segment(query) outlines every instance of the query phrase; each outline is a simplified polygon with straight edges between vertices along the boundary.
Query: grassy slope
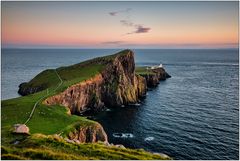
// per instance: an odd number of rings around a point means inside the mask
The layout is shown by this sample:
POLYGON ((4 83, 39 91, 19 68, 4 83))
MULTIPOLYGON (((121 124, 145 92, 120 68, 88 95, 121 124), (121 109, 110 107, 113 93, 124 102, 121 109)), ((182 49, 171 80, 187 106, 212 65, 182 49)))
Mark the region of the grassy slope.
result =
MULTIPOLYGON (((1 101, 1 142, 4 147, 10 151, 4 157, 15 157, 19 159, 24 159, 28 158, 35 159, 40 158, 41 154, 37 154, 45 151, 40 148, 34 147, 34 141, 32 146, 28 147, 28 150, 35 151, 36 156, 26 155, 30 152, 19 150, 26 147, 23 146, 17 147, 11 143, 18 139, 22 138, 22 136, 11 133, 13 125, 17 123, 24 123, 27 119, 36 101, 41 98, 47 94, 47 90, 44 90, 37 93, 27 96, 1 101)), ((106 63, 112 60, 116 55, 106 56, 108 57, 97 58, 81 63, 66 67, 62 67, 57 69, 57 71, 62 79, 63 79, 63 83, 57 91, 54 90, 60 82, 54 70, 45 70, 39 74, 27 84, 31 86, 35 86, 44 84, 48 90, 51 96, 65 89, 69 86, 89 78, 95 75, 101 71, 105 67, 106 63)), ((78 124, 83 126, 96 123, 83 117, 72 115, 67 115, 67 111, 65 107, 57 106, 47 106, 40 103, 37 107, 35 111, 31 120, 26 124, 30 129, 30 134, 40 133, 48 135, 59 133, 69 129, 74 125, 78 124)), ((69 145, 64 149, 57 151, 61 146, 54 147, 57 142, 55 142, 52 148, 49 144, 47 158, 52 156, 59 155, 58 159, 63 159, 68 155, 62 151, 67 151, 69 145)), ((119 155, 114 151, 108 151, 105 146, 101 145, 100 152, 101 151, 106 148, 106 154, 109 153, 105 159, 110 159, 111 157, 116 155, 115 159, 119 159, 128 158, 123 155, 119 155)), ((85 157, 82 152, 77 156, 77 152, 72 154, 72 159, 78 157, 74 159, 91 159, 91 157, 98 159, 104 159, 104 155, 103 157, 97 156, 94 157, 89 154, 85 157)), ((97 150, 95 146, 100 146, 100 145, 96 144, 89 144, 87 145, 77 145, 82 148, 83 148, 87 151, 93 149, 97 150)), ((36 140, 42 141, 42 138, 34 138, 32 136, 26 140, 31 141, 32 140, 38 141, 36 140)), ((118 54, 125 54, 129 51, 125 51, 118 54)), ((137 151, 135 150, 130 150, 129 153, 137 151)), ((139 155, 139 159, 144 156, 139 155)), ((4 151, 4 148, 1 149, 4 151)))
MULTIPOLYGON (((61 91, 74 84, 90 78, 100 72, 105 66, 107 62, 111 61, 115 57, 111 56, 107 56, 93 59, 77 64, 65 67, 61 67, 56 69, 60 76, 63 80, 63 84, 55 91, 56 88, 60 82, 60 81, 56 74, 54 69, 48 69, 40 73, 25 85, 32 86, 38 86, 43 85, 46 89, 37 93, 22 97, 1 101, 1 112, 2 114, 1 119, 2 127, 1 125, 2 133, 2 144, 14 138, 10 137, 9 132, 12 130, 12 126, 17 123, 24 123, 27 119, 36 101, 46 95, 48 90, 50 94, 49 96, 53 95, 61 91)), ((26 124, 30 129, 30 133, 32 134, 36 133, 51 134, 59 133, 63 129, 77 121, 83 124, 90 122, 94 122, 84 118, 73 115, 71 116, 67 115, 65 107, 57 106, 47 106, 40 103, 35 110, 32 119, 26 124)))
MULTIPOLYGON (((86 80, 94 76, 104 69, 106 65, 107 64, 111 61, 118 55, 122 55, 126 54, 130 51, 129 50, 125 50, 116 54, 107 56, 101 57, 96 58, 66 67, 61 67, 56 69, 58 73, 63 80, 64 81, 62 86, 58 89, 58 93, 62 91, 68 87, 79 82, 86 80)), ((45 89, 50 88, 56 85, 56 84, 59 80, 55 73, 54 69, 47 69, 39 74, 23 86, 36 87, 41 86, 45 89)))
MULTIPOLYGON (((40 134, 36 134, 27 138, 13 148, 9 148, 4 146, 2 148, 2 157, 8 159, 13 159, 17 157, 23 159, 79 159, 77 160, 84 159, 114 159, 112 160, 119 159, 133 159, 131 160, 140 159, 163 159, 160 155, 148 153, 141 149, 137 150, 117 148, 112 146, 106 146, 102 143, 88 144, 87 143, 83 144, 73 144, 65 142, 63 139, 56 136, 45 136, 40 134), (24 150, 20 150, 21 147, 24 150)), ((169 158, 163 158, 168 160, 169 158)))
POLYGON ((149 70, 148 71, 146 67, 136 67, 135 69, 135 73, 141 75, 150 75, 155 73, 150 70, 152 69, 149 70))
MULTIPOLYGON (((30 129, 31 134, 37 133, 48 134, 53 134, 62 132, 66 128, 72 124, 78 122, 83 125, 85 124, 94 123, 94 122, 83 117, 72 115, 68 115, 65 107, 57 106, 47 106, 40 103, 35 110, 33 116, 27 125, 30 129)), ((2 101, 1 115, 1 127, 2 133, 1 138, 2 144, 7 144, 12 141, 16 139, 14 135, 10 134, 12 129, 12 126, 17 123, 24 123, 27 119, 30 113, 35 102, 45 94, 46 94, 46 90, 42 91, 32 95, 17 98, 4 101, 2 101)))

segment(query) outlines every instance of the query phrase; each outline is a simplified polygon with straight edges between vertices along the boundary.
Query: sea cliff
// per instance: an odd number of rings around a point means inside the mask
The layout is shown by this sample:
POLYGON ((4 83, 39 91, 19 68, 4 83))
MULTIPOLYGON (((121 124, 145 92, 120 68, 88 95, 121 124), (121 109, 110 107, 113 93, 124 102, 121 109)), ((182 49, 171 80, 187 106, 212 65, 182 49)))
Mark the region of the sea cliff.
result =
POLYGON ((165 70, 165 69, 161 67, 162 68, 155 68, 153 69, 149 68, 151 69, 146 68, 142 69, 142 67, 140 67, 141 69, 139 70, 144 70, 145 72, 140 71, 139 75, 143 76, 146 80, 148 88, 149 87, 156 87, 160 82, 161 81, 166 80, 166 79, 171 77, 165 70))
MULTIPOLYGON (((70 86, 63 91, 44 100, 44 104, 48 105, 52 105, 59 104, 69 108, 72 114, 80 114, 87 111, 101 111, 105 107, 117 107, 130 104, 138 103, 139 99, 145 96, 148 87, 156 87, 160 80, 164 80, 170 77, 169 75, 163 68, 149 69, 150 73, 142 73, 138 74, 135 70, 134 53, 130 50, 126 50, 111 56, 104 59, 100 59, 94 62, 99 64, 104 65, 104 68, 97 74, 90 78, 70 86)), ((33 93, 40 90, 44 88, 44 84, 40 84, 39 86, 32 86, 31 82, 20 84, 19 93, 25 93, 23 94, 33 93)))
POLYGON ((67 142, 74 143, 96 143, 100 141, 101 142, 108 143, 108 138, 103 128, 99 123, 96 122, 91 124, 85 125, 80 125, 77 123, 73 124, 71 128, 66 131, 63 131, 63 134, 59 135, 62 136, 67 142))
POLYGON ((137 103, 141 96, 145 95, 147 89, 146 80, 141 76, 135 74, 135 70, 134 55, 130 50, 124 54, 117 55, 114 59, 107 64, 105 68, 100 73, 89 79, 69 87, 64 91, 58 94, 48 98, 43 103, 50 105, 56 104, 60 104, 69 108, 72 114, 78 114, 89 110, 96 111, 100 111, 104 106, 109 107, 113 107, 125 105, 135 103, 137 103))
POLYGON ((116 54, 92 59, 81 63, 55 69, 48 69, 40 73, 30 81, 22 83, 19 87, 19 92, 23 97, 2 101, 2 136, 1 140, 3 144, 4 158, 13 159, 24 159, 28 158, 35 159, 44 159, 40 156, 46 156, 45 159, 63 159, 68 157, 77 159, 81 158, 90 159, 168 159, 170 157, 149 153, 144 151, 126 149, 121 145, 108 144, 108 137, 102 126, 99 123, 77 115, 90 111, 97 112, 102 110, 106 107, 111 108, 125 106, 136 103, 143 97, 145 97, 149 87, 156 86, 160 81, 170 77, 163 68, 158 68, 150 69, 143 67, 135 67, 134 54, 131 50, 125 50, 116 54), (14 125, 23 125, 27 127, 28 131, 28 135, 21 136, 12 130, 14 125), (88 151, 95 147, 101 148, 96 154, 88 154, 85 158, 80 151, 75 151, 76 147, 80 147, 88 151), (62 148, 63 151, 74 149, 71 156, 64 153, 61 154, 55 150, 56 145, 60 150, 63 145, 69 148, 62 148), (39 143, 44 149, 48 148, 48 150, 40 150, 36 148, 39 143), (100 158, 98 152, 104 152, 109 151, 100 158), (122 152, 119 156, 117 148, 123 148, 122 152), (29 157, 29 152, 34 155, 29 157), (99 142, 104 144, 99 146, 99 142))
MULTIPOLYGON (((87 67, 99 65, 103 67, 97 73, 88 78, 70 85, 62 90, 46 98, 42 103, 48 106, 59 105, 66 107, 70 114, 74 114, 78 115, 87 111, 94 112, 98 112, 107 107, 110 108, 125 106, 132 104, 138 103, 140 99, 146 96, 147 89, 158 85, 160 80, 165 80, 171 76, 162 68, 153 68, 139 67, 135 68, 134 53, 130 50, 125 50, 116 54, 104 57, 94 59, 68 67, 63 67, 56 69, 60 79, 66 77, 65 80, 70 78, 64 75, 64 72, 74 69, 75 71, 84 68, 87 72, 87 67)), ((69 131, 66 136, 68 140, 72 141, 74 140, 78 142, 95 142, 100 141, 107 142, 107 136, 103 128, 99 123, 95 123, 86 127, 76 126, 69 131)), ((19 93, 25 95, 35 93, 50 87, 46 86, 52 82, 36 81, 42 78, 46 75, 50 75, 51 70, 46 70, 38 75, 29 82, 22 83, 19 87, 19 93)))

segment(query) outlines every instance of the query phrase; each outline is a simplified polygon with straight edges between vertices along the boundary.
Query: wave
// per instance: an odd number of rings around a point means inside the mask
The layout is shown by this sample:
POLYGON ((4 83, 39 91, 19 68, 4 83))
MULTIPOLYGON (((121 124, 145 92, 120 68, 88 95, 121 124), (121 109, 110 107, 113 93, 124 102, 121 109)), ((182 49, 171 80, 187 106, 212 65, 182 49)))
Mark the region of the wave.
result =
POLYGON ((134 137, 133 134, 129 133, 113 133, 113 137, 120 138, 133 138, 134 137))
POLYGON ((239 64, 237 63, 224 63, 210 62, 203 62, 198 64, 209 65, 217 65, 230 66, 239 66, 239 64))
POLYGON ((154 137, 147 137, 143 140, 146 141, 151 141, 155 139, 154 137))
POLYGON ((140 103, 137 103, 133 104, 127 104, 130 106, 141 106, 141 104, 140 103))
MULTIPOLYGON (((169 63, 171 62, 167 63, 165 63, 167 62, 163 63, 163 65, 170 66, 191 66, 195 65, 193 66, 197 65, 204 66, 202 65, 217 66, 239 66, 239 63, 223 62, 173 62, 169 63)), ((142 66, 145 66, 152 66, 158 64, 156 63, 151 64, 147 63, 147 65, 146 64, 142 66)))

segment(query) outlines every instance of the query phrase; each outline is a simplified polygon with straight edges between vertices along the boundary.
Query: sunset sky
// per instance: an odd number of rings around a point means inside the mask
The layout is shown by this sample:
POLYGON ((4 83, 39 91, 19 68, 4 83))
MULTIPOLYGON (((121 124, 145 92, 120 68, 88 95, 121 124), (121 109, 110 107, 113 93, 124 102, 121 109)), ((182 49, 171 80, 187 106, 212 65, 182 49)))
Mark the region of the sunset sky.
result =
POLYGON ((229 48, 238 47, 238 2, 2 2, 2 47, 21 48, 229 48))

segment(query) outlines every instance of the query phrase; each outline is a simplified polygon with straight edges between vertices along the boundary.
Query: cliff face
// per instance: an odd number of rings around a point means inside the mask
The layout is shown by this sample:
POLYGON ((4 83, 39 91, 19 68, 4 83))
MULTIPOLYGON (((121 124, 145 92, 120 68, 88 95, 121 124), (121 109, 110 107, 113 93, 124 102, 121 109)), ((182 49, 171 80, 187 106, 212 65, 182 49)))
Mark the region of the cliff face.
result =
POLYGON ((129 51, 128 54, 122 55, 117 56, 114 60, 112 64, 110 63, 107 67, 102 73, 102 75, 105 81, 105 86, 103 95, 103 99, 105 103, 106 106, 118 106, 125 105, 131 103, 136 103, 141 95, 145 94, 147 89, 146 87, 146 83, 143 79, 143 78, 135 75, 135 68, 134 55, 132 51, 129 51))
POLYGON ((19 88, 18 93, 23 96, 35 93, 44 89, 45 88, 41 86, 35 87, 31 87, 26 85, 28 84, 25 82, 23 84, 22 82, 19 86, 19 88))
POLYGON ((99 123, 95 123, 95 124, 89 126, 79 127, 79 128, 72 131, 67 135, 67 139, 66 140, 70 142, 85 143, 94 143, 100 141, 107 143, 108 143, 108 139, 106 134, 103 128, 99 123))
POLYGON ((147 85, 149 87, 155 87, 160 83, 158 82, 162 80, 166 80, 166 79, 171 77, 165 70, 164 68, 157 68, 155 69, 151 69, 151 72, 153 73, 149 74, 139 74, 142 76, 146 79, 147 85))
POLYGON ((133 52, 129 50, 127 54, 121 54, 116 56, 113 61, 109 62, 104 70, 99 74, 92 78, 87 80, 87 81, 76 84, 68 88, 63 92, 51 97, 47 98, 44 103, 49 105, 60 104, 69 108, 71 113, 78 114, 90 110, 96 111, 101 110, 104 106, 111 107, 119 106, 138 102, 139 98, 146 94, 147 87, 146 80, 141 76, 135 74, 135 69, 134 56, 133 52))
MULTIPOLYGON (((89 77, 85 81, 72 85, 62 92, 48 98, 43 102, 44 104, 51 105, 59 104, 69 108, 72 114, 79 114, 88 111, 100 111, 104 106, 113 107, 137 103, 141 97, 145 96, 148 87, 156 87, 160 80, 164 80, 170 76, 165 71, 163 68, 150 69, 150 72, 144 72, 152 74, 136 74, 135 70, 134 53, 130 50, 125 50, 117 54, 105 57, 97 58, 64 68, 59 68, 58 71, 64 81, 82 77, 83 73, 90 75, 93 73, 89 72, 88 74, 88 68, 95 68, 99 65, 103 67, 93 76, 89 77)), ((60 81, 56 75, 57 70, 45 70, 27 83, 23 83, 20 85, 19 92, 23 95, 31 94, 51 87, 51 85, 55 85, 56 81, 60 81)))
MULTIPOLYGON (((76 84, 72 85, 62 92, 47 98, 42 102, 47 105, 53 105, 57 104, 62 105, 68 108, 71 114, 80 114, 87 111, 99 111, 105 107, 114 107, 137 103, 141 97, 145 97, 148 86, 149 87, 157 86, 160 80, 164 80, 171 76, 162 68, 152 69, 144 74, 136 74, 135 70, 134 53, 128 49, 118 54, 106 57, 97 58, 89 61, 84 62, 81 64, 74 65, 70 68, 65 68, 65 76, 63 70, 60 74, 64 79, 62 80, 67 81, 67 76, 71 76, 68 72, 74 69, 73 75, 80 78, 82 73, 87 73, 90 66, 93 67, 99 65, 104 65, 104 68, 92 77, 76 84)), ((88 126, 75 126, 67 135, 67 141, 72 142, 77 142, 81 143, 86 142, 95 142, 100 141, 107 142, 107 135, 100 124, 96 123, 88 126)), ((51 78, 53 84, 60 80, 56 77, 57 70, 47 70, 37 76, 29 83, 24 83, 20 85, 20 90, 23 95, 26 95, 32 93, 51 87, 47 79, 45 78, 51 78)))
POLYGON ((136 75, 135 80, 135 90, 137 94, 140 98, 146 95, 147 85, 147 80, 143 77, 139 75, 136 75))
POLYGON ((64 106, 69 108, 72 114, 78 114, 92 109, 97 110, 102 108, 104 104, 101 100, 101 96, 103 84, 103 79, 101 74, 100 74, 88 80, 74 85, 69 87, 63 92, 57 95, 48 98, 43 102, 46 104, 51 105, 56 104, 60 104, 64 106))
POLYGON ((161 80, 166 80, 166 79, 171 77, 165 70, 164 68, 155 68, 157 69, 153 69, 152 72, 154 72, 160 81, 161 80))

